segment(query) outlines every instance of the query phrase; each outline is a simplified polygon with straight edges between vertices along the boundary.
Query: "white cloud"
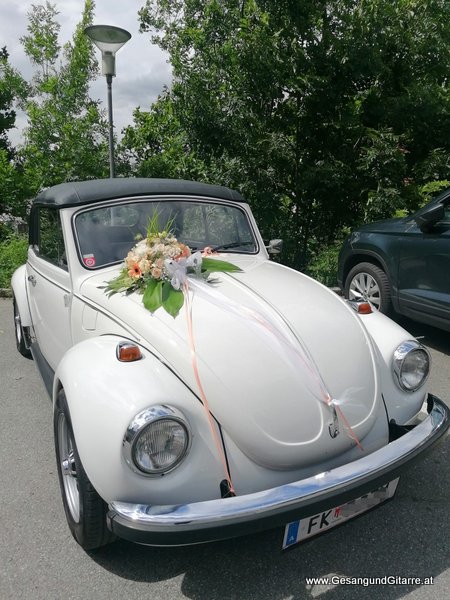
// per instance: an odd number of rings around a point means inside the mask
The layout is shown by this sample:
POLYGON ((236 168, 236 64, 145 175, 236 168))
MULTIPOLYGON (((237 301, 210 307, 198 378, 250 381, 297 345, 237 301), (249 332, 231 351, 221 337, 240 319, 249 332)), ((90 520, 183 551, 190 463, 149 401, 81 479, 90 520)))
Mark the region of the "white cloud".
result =
MULTIPOLYGON (((94 23, 114 25, 124 28, 132 34, 132 38, 118 53, 116 59, 116 68, 117 76, 113 82, 113 105, 115 130, 119 132, 132 122, 132 112, 138 105, 145 110, 154 101, 165 85, 169 86, 171 81, 171 73, 167 55, 151 43, 149 33, 139 34, 138 10, 145 5, 145 0, 123 0, 119 2, 108 0, 96 0, 94 23)), ((30 62, 23 51, 19 38, 27 34, 27 14, 31 9, 31 4, 43 4, 44 0, 4 0, 0 0, 0 47, 6 46, 10 56, 10 63, 27 79, 31 78, 33 70, 30 62)), ((61 26, 60 37, 61 45, 70 40, 77 24, 80 20, 84 5, 84 0, 53 0, 59 13, 57 18, 61 26)), ((91 87, 91 96, 102 101, 106 109, 106 85, 104 77, 100 77, 91 87)), ((16 120, 17 130, 11 136, 13 143, 17 144, 20 140, 20 132, 26 123, 25 115, 19 115, 16 120)), ((101 65, 100 50, 97 57, 101 65)))

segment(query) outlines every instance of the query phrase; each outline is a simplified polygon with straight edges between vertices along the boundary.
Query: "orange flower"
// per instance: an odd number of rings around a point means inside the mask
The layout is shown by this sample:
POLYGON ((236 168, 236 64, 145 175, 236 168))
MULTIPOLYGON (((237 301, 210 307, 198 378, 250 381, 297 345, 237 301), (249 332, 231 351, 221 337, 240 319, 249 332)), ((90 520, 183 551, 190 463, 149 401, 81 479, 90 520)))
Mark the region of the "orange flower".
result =
POLYGON ((132 264, 129 270, 128 271, 129 276, 133 278, 139 278, 142 274, 142 272, 140 268, 138 263, 137 262, 133 264, 132 264))

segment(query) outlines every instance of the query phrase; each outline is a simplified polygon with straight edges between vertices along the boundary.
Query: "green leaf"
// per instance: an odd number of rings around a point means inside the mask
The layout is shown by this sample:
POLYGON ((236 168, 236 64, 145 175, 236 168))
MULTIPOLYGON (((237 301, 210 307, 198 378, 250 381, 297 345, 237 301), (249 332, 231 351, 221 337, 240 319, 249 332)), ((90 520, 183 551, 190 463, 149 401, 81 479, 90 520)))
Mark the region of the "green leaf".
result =
POLYGON ((153 313, 162 305, 162 290, 163 282, 150 279, 147 284, 143 297, 143 303, 146 309, 153 313))
POLYGON ((203 258, 202 263, 202 271, 221 272, 239 272, 242 270, 237 266, 224 260, 209 258, 203 258))
POLYGON ((182 291, 174 289, 169 282, 164 282, 162 288, 162 306, 171 316, 175 318, 178 314, 184 303, 184 295, 182 291))
POLYGON ((100 289, 106 289, 106 293, 109 297, 114 294, 130 290, 134 291, 139 285, 137 281, 129 276, 127 269, 122 269, 119 275, 115 278, 108 282, 104 287, 100 286, 99 285, 100 289))

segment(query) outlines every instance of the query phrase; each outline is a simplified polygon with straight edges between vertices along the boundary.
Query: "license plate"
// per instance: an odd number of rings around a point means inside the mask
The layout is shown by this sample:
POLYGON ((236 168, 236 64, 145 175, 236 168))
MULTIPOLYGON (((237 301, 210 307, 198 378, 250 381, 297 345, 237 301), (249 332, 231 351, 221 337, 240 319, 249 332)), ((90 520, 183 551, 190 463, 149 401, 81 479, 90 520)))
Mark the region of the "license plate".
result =
POLYGON ((399 477, 374 491, 364 495, 356 499, 318 514, 313 515, 290 523, 286 525, 284 535, 282 549, 285 549, 313 536, 320 534, 344 522, 365 512, 389 499, 394 496, 398 483, 399 477))

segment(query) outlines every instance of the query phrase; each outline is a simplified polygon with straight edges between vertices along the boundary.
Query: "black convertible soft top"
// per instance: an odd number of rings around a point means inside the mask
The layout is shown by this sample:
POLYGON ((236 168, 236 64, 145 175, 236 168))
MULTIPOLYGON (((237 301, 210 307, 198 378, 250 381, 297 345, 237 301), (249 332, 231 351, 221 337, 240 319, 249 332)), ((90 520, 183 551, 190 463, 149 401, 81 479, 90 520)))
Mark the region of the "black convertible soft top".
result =
POLYGON ((237 202, 244 202, 243 197, 237 192, 225 187, 184 180, 141 178, 112 178, 108 179, 83 181, 63 183, 52 187, 40 193, 33 201, 33 206, 51 206, 59 208, 89 204, 111 199, 152 195, 181 195, 204 196, 229 200, 237 202))

